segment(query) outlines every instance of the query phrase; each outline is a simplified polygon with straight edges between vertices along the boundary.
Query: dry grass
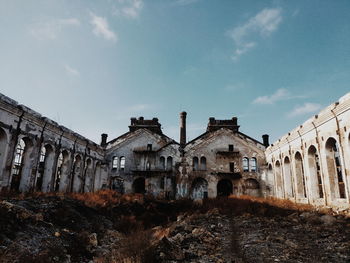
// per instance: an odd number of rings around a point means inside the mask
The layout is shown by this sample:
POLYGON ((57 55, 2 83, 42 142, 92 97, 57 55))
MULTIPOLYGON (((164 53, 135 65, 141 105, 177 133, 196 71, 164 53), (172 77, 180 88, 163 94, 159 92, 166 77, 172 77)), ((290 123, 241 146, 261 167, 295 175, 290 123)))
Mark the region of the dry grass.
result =
POLYGON ((274 198, 275 197, 270 197, 266 198, 249 196, 247 195, 243 195, 239 196, 231 195, 229 198, 231 199, 246 200, 257 203, 264 204, 288 210, 305 211, 315 210, 315 207, 309 204, 304 204, 296 203, 290 200, 274 198))

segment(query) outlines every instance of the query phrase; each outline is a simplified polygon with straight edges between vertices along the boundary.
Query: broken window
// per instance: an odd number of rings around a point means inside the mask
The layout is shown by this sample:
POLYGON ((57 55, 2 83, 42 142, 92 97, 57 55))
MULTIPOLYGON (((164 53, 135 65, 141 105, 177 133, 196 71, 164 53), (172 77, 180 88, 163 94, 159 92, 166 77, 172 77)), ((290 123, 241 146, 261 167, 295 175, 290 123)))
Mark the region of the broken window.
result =
POLYGON ((326 157, 327 161, 328 175, 330 179, 330 184, 332 192, 333 198, 346 198, 345 192, 345 188, 343 176, 342 165, 338 146, 337 141, 333 138, 329 138, 326 143, 326 157))
POLYGON ((243 170, 244 172, 248 172, 249 170, 249 159, 246 157, 244 157, 243 160, 243 170))
POLYGON ((301 197, 306 198, 307 196, 306 191, 305 178, 303 162, 302 155, 298 152, 296 152, 295 157, 295 171, 297 187, 297 191, 298 197, 301 197))
POLYGON ((319 158, 316 148, 312 145, 310 147, 308 151, 309 171, 311 182, 312 191, 313 195, 317 198, 323 198, 323 191, 321 174, 319 158))
POLYGON ((203 155, 200 160, 200 170, 206 170, 206 159, 203 155))
POLYGON ((167 159, 167 165, 166 169, 169 171, 170 170, 172 170, 173 163, 173 159, 170 155, 167 159))
POLYGON ((114 156, 116 157, 113 157, 112 164, 112 169, 118 169, 118 157, 114 156))
POLYGON ((198 170, 199 162, 199 161, 198 157, 193 157, 193 170, 196 171, 198 170))
POLYGON ((125 157, 123 156, 121 157, 120 158, 120 170, 123 171, 124 171, 125 167, 125 157))
POLYGON ((230 172, 234 173, 235 167, 235 166, 234 162, 231 162, 230 165, 230 172))
POLYGON ((54 191, 58 191, 59 189, 60 180, 62 175, 63 170, 62 172, 62 170, 64 161, 64 158, 62 152, 61 152, 58 158, 57 165, 57 171, 55 183, 54 187, 54 191))
POLYGON ((254 156, 252 159, 251 157, 251 170, 252 172, 256 172, 257 170, 257 160, 254 156))
POLYGON ((234 146, 230 144, 229 147, 229 152, 233 152, 234 150, 234 146))
POLYGON ((160 159, 160 168, 161 170, 165 170, 165 157, 161 156, 160 159))
POLYGON ((19 188, 22 167, 23 165, 23 157, 26 145, 23 139, 21 139, 17 145, 15 153, 14 161, 12 170, 12 174, 11 189, 14 190, 18 190, 19 188))

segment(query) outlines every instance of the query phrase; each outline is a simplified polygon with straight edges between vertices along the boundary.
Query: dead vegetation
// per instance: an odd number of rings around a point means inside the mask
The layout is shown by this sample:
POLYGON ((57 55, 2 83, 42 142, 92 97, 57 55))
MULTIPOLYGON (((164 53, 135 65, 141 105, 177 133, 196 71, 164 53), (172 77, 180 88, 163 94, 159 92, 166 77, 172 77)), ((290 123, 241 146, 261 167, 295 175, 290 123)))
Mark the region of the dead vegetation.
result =
MULTIPOLYGON (((291 227, 307 224, 312 228, 319 228, 326 224, 332 225, 335 221, 331 218, 323 218, 313 206, 296 204, 286 200, 256 198, 245 196, 216 199, 207 199, 200 203, 195 203, 187 199, 172 201, 159 200, 140 195, 120 195, 114 191, 108 190, 104 190, 94 193, 53 194, 33 193, 17 195, 2 196, 0 203, 0 262, 87 262, 92 261, 97 263, 136 262, 164 262, 159 255, 160 251, 159 242, 164 246, 178 249, 171 252, 176 257, 176 250, 194 248, 190 241, 206 242, 192 233, 185 233, 176 228, 179 222, 184 222, 181 227, 186 229, 193 217, 196 223, 198 214, 201 224, 205 224, 207 218, 212 218, 212 210, 219 211, 215 215, 216 220, 221 220, 220 214, 226 219, 256 220, 262 227, 269 222, 278 228, 279 221, 292 220, 291 227), (190 235, 184 238, 187 248, 182 248, 181 242, 174 245, 166 240, 176 233, 190 235)), ((199 229, 207 229, 203 232, 207 237, 212 231, 209 225, 201 225, 199 229)), ((339 222, 349 227, 349 222, 339 217, 339 222)), ((215 227, 216 234, 220 232, 219 228, 215 227)), ((330 236, 334 234, 330 228, 330 236)), ((206 253, 202 248, 201 253, 206 253)), ((182 256, 186 258, 186 252, 182 256)), ((264 240, 260 242, 270 242, 264 240)))

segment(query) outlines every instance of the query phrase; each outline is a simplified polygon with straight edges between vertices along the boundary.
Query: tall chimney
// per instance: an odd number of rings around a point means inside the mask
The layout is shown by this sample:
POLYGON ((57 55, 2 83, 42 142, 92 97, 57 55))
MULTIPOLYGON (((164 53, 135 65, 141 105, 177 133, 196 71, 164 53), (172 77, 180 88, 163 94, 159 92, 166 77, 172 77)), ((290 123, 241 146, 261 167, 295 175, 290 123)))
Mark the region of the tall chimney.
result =
POLYGON ((180 115, 180 145, 183 149, 186 144, 186 119, 187 113, 185 112, 181 112, 180 115))
POLYGON ((263 140, 263 144, 266 148, 267 147, 270 145, 269 142, 269 135, 265 134, 263 135, 262 136, 263 140))
POLYGON ((105 147, 107 145, 107 141, 108 135, 104 133, 102 134, 101 135, 101 144, 99 144, 103 147, 105 147))

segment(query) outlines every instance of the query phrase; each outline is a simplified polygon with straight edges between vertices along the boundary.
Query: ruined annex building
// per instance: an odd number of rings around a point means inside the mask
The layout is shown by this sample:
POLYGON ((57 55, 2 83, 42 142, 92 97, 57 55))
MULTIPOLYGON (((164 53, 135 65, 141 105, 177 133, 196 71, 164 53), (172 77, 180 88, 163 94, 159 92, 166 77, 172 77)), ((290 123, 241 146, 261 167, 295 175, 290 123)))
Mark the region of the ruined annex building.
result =
POLYGON ((231 195, 274 196, 303 203, 344 208, 349 208, 350 181, 350 92, 336 103, 331 105, 296 129, 287 134, 269 147, 269 136, 264 134, 262 143, 240 132, 237 117, 227 120, 209 119, 206 131, 198 137, 190 141, 186 142, 186 112, 180 113, 180 138, 179 142, 163 134, 160 123, 158 119, 131 118, 128 132, 108 142, 107 134, 101 134, 101 144, 95 143, 5 96, 0 94, 0 189, 24 192, 32 191, 53 192, 90 192, 105 188, 110 188, 122 193, 143 193, 164 198, 187 198, 200 199, 231 195))

